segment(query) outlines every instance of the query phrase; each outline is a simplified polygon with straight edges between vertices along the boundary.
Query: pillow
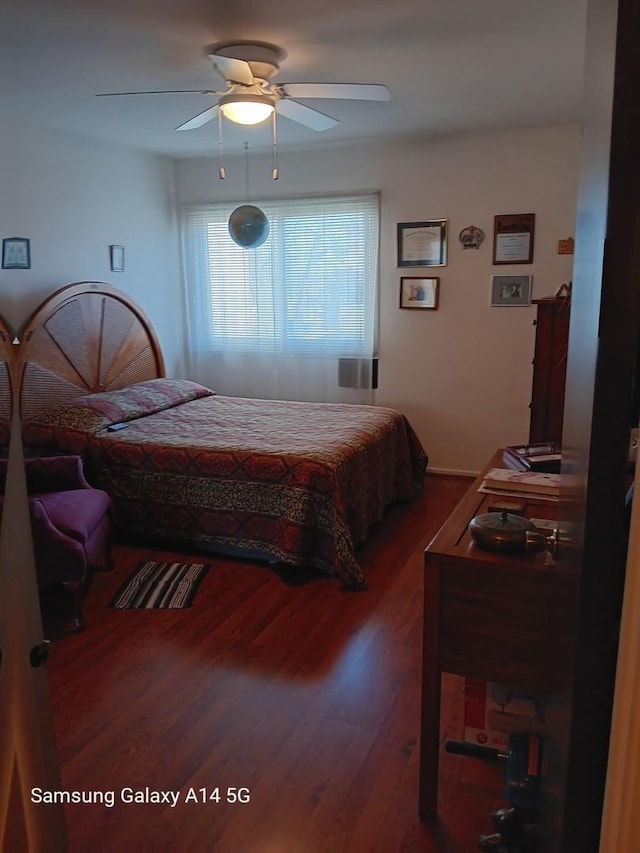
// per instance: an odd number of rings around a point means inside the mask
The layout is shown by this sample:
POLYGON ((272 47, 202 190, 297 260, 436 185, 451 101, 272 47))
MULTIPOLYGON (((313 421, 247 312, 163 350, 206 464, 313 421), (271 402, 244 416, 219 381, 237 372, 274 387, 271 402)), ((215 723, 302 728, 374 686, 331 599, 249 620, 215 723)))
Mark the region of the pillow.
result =
POLYGON ((71 406, 89 409, 109 421, 101 426, 130 420, 171 408, 185 402, 213 395, 213 391, 197 383, 187 380, 162 378, 144 381, 122 389, 86 395, 73 400, 71 406))
POLYGON ((197 383, 187 380, 161 378, 145 381, 116 391, 100 392, 75 398, 67 404, 49 408, 34 418, 23 422, 22 438, 25 448, 42 455, 43 450, 58 453, 82 454, 89 444, 91 437, 112 424, 130 420, 174 407, 182 403, 213 395, 213 391, 197 383))

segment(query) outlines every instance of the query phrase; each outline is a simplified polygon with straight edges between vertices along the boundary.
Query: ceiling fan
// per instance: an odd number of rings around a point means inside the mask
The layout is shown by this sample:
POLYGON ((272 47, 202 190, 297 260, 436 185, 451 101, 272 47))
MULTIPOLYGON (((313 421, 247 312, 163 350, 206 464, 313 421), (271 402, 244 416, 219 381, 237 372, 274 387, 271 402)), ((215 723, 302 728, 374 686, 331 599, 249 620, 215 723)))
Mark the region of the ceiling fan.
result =
POLYGON ((197 129, 221 115, 234 122, 247 125, 258 124, 276 113, 316 131, 324 131, 338 124, 336 119, 320 111, 307 106, 295 99, 341 99, 383 101, 390 100, 390 93, 386 86, 379 84, 327 83, 271 83, 272 78, 279 72, 279 65, 286 55, 282 49, 270 43, 253 41, 236 41, 212 44, 205 49, 215 70, 225 81, 227 88, 222 91, 210 89, 101 93, 98 97, 151 94, 172 94, 187 93, 219 96, 217 102, 176 128, 180 131, 197 129))

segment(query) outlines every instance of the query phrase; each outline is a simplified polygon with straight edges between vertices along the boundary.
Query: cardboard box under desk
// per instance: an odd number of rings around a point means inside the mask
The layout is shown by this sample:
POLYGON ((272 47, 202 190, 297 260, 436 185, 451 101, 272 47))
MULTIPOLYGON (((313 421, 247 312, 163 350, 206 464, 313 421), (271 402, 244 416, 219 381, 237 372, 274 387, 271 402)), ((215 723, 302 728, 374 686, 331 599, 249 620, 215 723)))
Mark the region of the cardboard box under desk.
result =
POLYGON ((506 751, 508 747, 509 733, 514 732, 541 732, 542 722, 536 705, 530 698, 518 696, 509 688, 477 678, 466 677, 465 682, 464 733, 463 741, 506 751))

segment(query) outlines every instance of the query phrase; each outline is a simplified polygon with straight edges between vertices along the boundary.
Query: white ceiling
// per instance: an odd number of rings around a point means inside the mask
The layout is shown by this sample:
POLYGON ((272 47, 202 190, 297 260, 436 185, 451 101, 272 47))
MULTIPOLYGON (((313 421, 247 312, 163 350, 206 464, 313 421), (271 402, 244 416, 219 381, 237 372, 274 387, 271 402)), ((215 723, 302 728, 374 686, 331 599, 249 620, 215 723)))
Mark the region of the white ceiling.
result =
MULTIPOLYGON (((252 39, 275 43, 287 52, 275 82, 382 82, 390 88, 393 100, 386 103, 313 100, 306 103, 341 120, 336 128, 317 133, 281 117, 278 122, 279 147, 300 147, 362 139, 421 138, 469 130, 576 121, 580 119, 586 0, 323 0, 242 0, 4 0, 0 36, 0 100, 3 126, 12 116, 25 122, 55 127, 111 142, 180 157, 204 155, 217 149, 217 126, 214 122, 194 131, 176 132, 174 128, 215 102, 212 96, 177 94, 114 98, 94 98, 97 92, 221 87, 203 48, 213 42, 252 39)), ((241 129, 225 121, 225 150, 241 149, 245 140, 256 149, 271 145, 270 126, 241 129)))

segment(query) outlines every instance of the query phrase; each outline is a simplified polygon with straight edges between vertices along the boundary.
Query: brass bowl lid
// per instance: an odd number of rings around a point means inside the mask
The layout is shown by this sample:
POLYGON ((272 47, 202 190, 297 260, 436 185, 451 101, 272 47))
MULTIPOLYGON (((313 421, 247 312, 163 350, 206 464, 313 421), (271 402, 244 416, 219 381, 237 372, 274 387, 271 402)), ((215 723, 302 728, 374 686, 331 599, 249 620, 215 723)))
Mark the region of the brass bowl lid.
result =
POLYGON ((501 512, 491 512, 479 515, 473 518, 469 525, 471 534, 475 541, 486 547, 492 546, 498 549, 512 547, 525 547, 527 531, 536 531, 535 527, 527 518, 503 511, 501 512))

